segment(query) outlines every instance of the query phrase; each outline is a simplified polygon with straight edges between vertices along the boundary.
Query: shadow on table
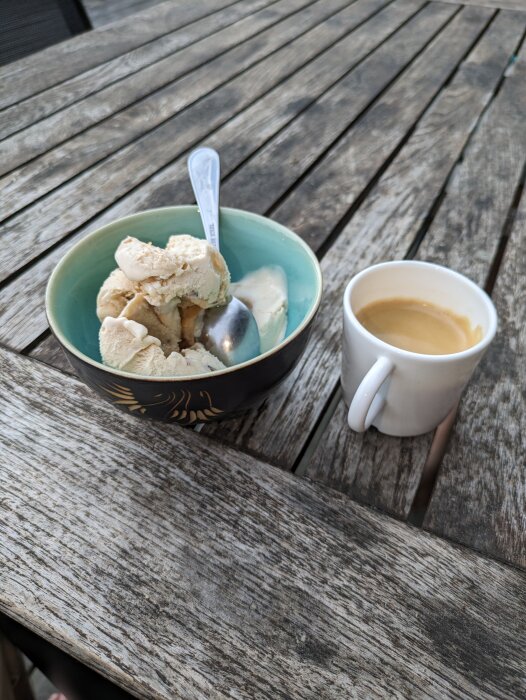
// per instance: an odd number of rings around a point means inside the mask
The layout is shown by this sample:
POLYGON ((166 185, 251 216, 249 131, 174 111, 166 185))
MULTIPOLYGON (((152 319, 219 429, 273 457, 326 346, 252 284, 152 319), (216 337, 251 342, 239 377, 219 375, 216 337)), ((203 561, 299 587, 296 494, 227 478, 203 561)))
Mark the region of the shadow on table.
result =
POLYGON ((12 643, 20 649, 56 686, 59 690, 67 695, 69 700, 134 700, 132 696, 51 644, 4 615, 0 613, 0 629, 12 643))

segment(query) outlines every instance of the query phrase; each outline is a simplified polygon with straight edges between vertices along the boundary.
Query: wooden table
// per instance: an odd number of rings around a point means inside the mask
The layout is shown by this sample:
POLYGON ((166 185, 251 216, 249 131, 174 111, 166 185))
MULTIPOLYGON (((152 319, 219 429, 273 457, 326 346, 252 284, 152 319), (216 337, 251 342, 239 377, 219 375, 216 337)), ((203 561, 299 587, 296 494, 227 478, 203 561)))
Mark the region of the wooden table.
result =
POLYGON ((99 27, 110 23, 146 9, 152 7, 160 2, 159 0, 82 0, 80 1, 90 21, 92 27, 99 27))
MULTIPOLYGON (((0 394, 2 456, 0 474, 0 611, 140 698, 524 698, 526 694, 526 537, 525 435, 526 249, 526 121, 525 12, 496 8, 493 0, 462 4, 419 0, 191 0, 167 2, 2 68, 0 83, 0 227, 0 394), (104 223, 137 210, 192 201, 184 160, 196 143, 218 148, 223 166, 222 203, 269 215, 298 232, 320 255, 326 288, 309 347, 297 370, 270 400, 243 417, 194 431, 150 423, 114 411, 74 377, 47 328, 43 292, 52 267, 75 242, 104 223), (362 436, 347 431, 339 386, 340 304, 344 285, 355 272, 376 261, 406 257, 437 261, 467 274, 492 294, 500 316, 500 333, 464 396, 458 413, 432 434, 412 439, 387 438, 372 430, 362 436)), ((522 0, 500 0, 498 7, 526 9, 522 0)))

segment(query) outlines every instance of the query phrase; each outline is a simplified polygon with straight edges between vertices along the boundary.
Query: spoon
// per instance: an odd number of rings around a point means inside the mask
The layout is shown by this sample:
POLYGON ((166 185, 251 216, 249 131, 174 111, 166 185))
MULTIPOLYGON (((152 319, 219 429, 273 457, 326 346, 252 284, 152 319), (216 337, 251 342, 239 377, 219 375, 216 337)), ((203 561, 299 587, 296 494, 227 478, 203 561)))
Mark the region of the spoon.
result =
MULTIPOLYGON (((253 314, 243 302, 232 295, 226 305, 210 308, 205 311, 202 330, 199 341, 228 367, 252 359, 260 354, 260 336, 253 314)), ((218 152, 210 148, 198 148, 189 155, 187 166, 207 241, 219 251, 219 197, 220 163, 218 152)))

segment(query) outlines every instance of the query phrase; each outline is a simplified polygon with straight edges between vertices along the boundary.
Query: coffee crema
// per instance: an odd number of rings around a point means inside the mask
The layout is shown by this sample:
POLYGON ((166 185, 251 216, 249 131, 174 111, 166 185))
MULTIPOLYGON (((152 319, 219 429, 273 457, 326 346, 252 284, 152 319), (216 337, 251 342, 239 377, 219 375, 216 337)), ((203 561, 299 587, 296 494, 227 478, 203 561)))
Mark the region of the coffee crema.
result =
POLYGON ((472 347, 482 339, 482 330, 480 326, 473 328, 468 317, 458 315, 450 310, 416 298, 390 298, 370 303, 356 313, 357 320, 371 333, 384 342, 401 349, 422 354, 437 355, 457 353, 472 347))

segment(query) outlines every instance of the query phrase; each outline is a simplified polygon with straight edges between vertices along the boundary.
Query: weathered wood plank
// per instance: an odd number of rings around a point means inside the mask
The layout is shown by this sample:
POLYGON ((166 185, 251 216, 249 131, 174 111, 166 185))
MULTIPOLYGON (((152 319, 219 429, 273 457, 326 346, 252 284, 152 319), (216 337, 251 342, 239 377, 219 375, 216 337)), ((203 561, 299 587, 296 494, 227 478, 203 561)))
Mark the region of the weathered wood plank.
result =
POLYGON ((113 0, 111 3, 106 0, 82 0, 82 3, 93 27, 99 27, 122 19, 134 13, 140 12, 153 6, 159 4, 160 0, 113 0))
MULTIPOLYGON (((524 469, 526 406, 524 390, 526 291, 523 277, 526 260, 526 199, 524 195, 499 273, 493 295, 500 319, 498 336, 465 394, 425 520, 425 527, 526 568, 526 482, 524 469)), ((442 255, 451 264, 482 284, 487 277, 490 264, 499 243, 498 233, 507 217, 526 157, 526 129, 523 116, 526 109, 526 69, 519 63, 481 126, 476 139, 456 173, 438 217, 434 235, 425 246, 426 256, 432 259, 442 255)))
MULTIPOLYGON (((288 118, 284 111, 276 111, 276 105, 285 102, 295 104, 307 99, 317 89, 321 89, 336 75, 334 71, 341 67, 343 58, 350 62, 354 55, 358 58, 362 52, 359 35, 342 41, 330 51, 331 62, 328 55, 323 60, 317 59, 268 94, 254 105, 226 124, 207 140, 208 144, 221 150, 223 175, 227 175, 237 164, 241 163, 258 144, 278 129, 288 118)), ((372 54, 365 64, 370 72, 379 72, 387 52, 396 54, 396 58, 391 60, 390 70, 396 71, 397 62, 404 59, 403 52, 397 52, 396 48, 402 46, 414 53, 451 17, 452 10, 436 4, 427 7, 389 41, 372 54)), ((177 193, 177 201, 191 201, 192 195, 183 163, 178 161, 153 179, 149 185, 142 188, 104 215, 105 219, 112 220, 133 210, 164 206, 173 202, 173 192, 177 193)), ((33 350, 30 354, 50 364, 64 369, 65 358, 52 337, 48 337, 43 343, 33 350)), ((376 88, 373 80, 368 82, 361 97, 363 101, 389 81, 390 71, 382 75, 383 80, 376 88)), ((365 77, 357 70, 350 75, 358 74, 357 83, 365 83, 365 77)), ((348 93, 348 86, 346 82, 335 85, 342 88, 348 93)), ((437 55, 444 54, 444 46, 438 46, 437 55)), ((345 119, 351 119, 353 114, 345 109, 345 119)), ((451 40, 455 44, 458 37, 453 33, 451 40)), ((359 105, 352 108, 359 112, 359 105)))
MULTIPOLYGON (((7 213, 29 202, 83 170, 85 174, 64 188, 82 188, 82 197, 86 196, 85 182, 90 182, 104 170, 106 196, 112 196, 108 181, 112 172, 117 174, 119 194, 123 194, 132 186, 181 153, 188 145, 189 129, 199 136, 208 132, 301 66, 301 59, 311 59, 369 15, 372 3, 363 0, 342 12, 338 23, 318 23, 345 6, 345 0, 328 0, 307 8, 300 16, 295 15, 188 75, 152 96, 71 139, 32 163, 10 174, 2 180, 1 209, 7 213), (123 183, 118 174, 122 167, 129 167, 134 153, 136 161, 131 182, 123 183), (97 162, 131 141, 130 145, 89 171, 86 167, 97 162), (227 76, 235 78, 226 83, 227 76)), ((45 200, 45 207, 50 201, 52 213, 63 199, 63 188, 45 200)), ((27 219, 29 210, 7 223, 11 232, 27 219)), ((372 0, 377 9, 385 5, 387 0, 372 0)), ((36 205, 42 213, 42 203, 36 205)), ((307 0, 296 0, 304 5, 307 0)))
POLYGON ((497 9, 520 11, 526 11, 526 3, 522 0, 439 0, 442 2, 458 5, 460 4, 468 6, 476 6, 497 9))
POLYGON ((267 143, 246 165, 232 176, 222 189, 222 202, 226 205, 238 206, 251 211, 266 212, 297 180, 349 126, 382 90, 386 88, 423 48, 453 14, 451 8, 435 4, 430 5, 401 28, 397 33, 325 94, 288 126, 267 143), (276 163, 287 163, 288 167, 276 167, 276 163))
MULTIPOLYGON (((245 0, 221 9, 182 27, 178 27, 173 31, 113 59, 81 73, 55 86, 17 103, 10 107, 0 111, 0 139, 4 138, 105 87, 171 54, 171 60, 176 60, 175 53, 208 35, 212 35, 231 24, 275 1, 276 0, 245 0)), ((209 36, 209 41, 214 41, 213 36, 209 36)), ((46 128, 46 123, 42 123, 41 128, 46 128)))
POLYGON ((493 295, 499 316, 499 334, 464 395, 457 421, 451 435, 448 449, 440 469, 424 522, 426 528, 486 553, 526 568, 526 487, 524 458, 525 446, 526 403, 524 389, 526 306, 524 271, 526 263, 526 208, 523 204, 516 221, 493 295))
POLYGON ((29 355, 68 374, 74 374, 74 372, 58 342, 53 335, 49 335, 28 353, 29 355))
MULTIPOLYGON (((445 80, 451 65, 440 52, 450 53, 451 48, 443 49, 437 39, 435 51, 424 54, 384 97, 380 102, 369 111, 351 131, 308 176, 272 214, 279 220, 287 222, 294 230, 298 230, 312 247, 319 248, 332 230, 326 223, 326 212, 318 206, 318 202, 331 202, 331 211, 335 211, 337 220, 341 220, 355 202, 363 180, 369 180, 381 164, 392 155, 408 129, 407 124, 413 124, 421 114, 422 104, 417 98, 421 95, 436 95, 432 90, 435 82, 445 80), (392 137, 389 141, 381 137, 387 127, 392 137), (361 184, 358 188, 354 186, 355 181, 361 184)), ((479 106, 489 100, 498 80, 519 42, 526 23, 516 13, 501 13, 492 23, 482 39, 480 45, 464 63, 455 81, 459 94, 466 86, 479 106)), ((449 90, 438 98, 445 103, 446 108, 456 100, 456 92, 449 90)), ((405 172, 402 188, 411 177, 411 173, 400 165, 396 172, 405 172)), ((464 48, 466 40, 458 37, 458 56, 464 48)), ((458 128, 464 134, 469 131, 470 123, 458 128)), ((436 110, 439 117, 443 110, 438 103, 436 110)), ((432 198, 425 200, 425 210, 432 198)), ((463 14, 454 21, 460 23, 463 14)), ((436 178, 441 181, 442 174, 436 178)))
POLYGON ((111 59, 210 13, 232 3, 232 0, 209 0, 205 3, 196 3, 192 0, 184 0, 176 5, 169 0, 144 12, 138 17, 132 17, 103 28, 90 32, 46 49, 38 53, 0 68, 0 108, 7 107, 92 67, 111 59))
MULTIPOLYGON (((276 393, 275 397, 240 420, 227 422, 219 437, 288 468, 294 465, 304 440, 310 435, 339 379, 340 309, 344 287, 353 273, 374 262, 393 257, 403 257, 407 252, 419 226, 432 206, 449 172, 458 158, 478 117, 489 99, 506 65, 511 48, 498 31, 489 29, 451 82, 442 92, 422 119, 408 141, 322 260, 325 282, 325 290, 320 312, 314 326, 311 344, 297 371, 276 393), (310 377, 308 382, 299 381, 300 374, 310 377)), ((354 153, 343 151, 348 169, 357 168, 353 176, 340 179, 340 199, 320 197, 317 215, 318 229, 323 240, 331 215, 348 196, 349 206, 363 193, 373 174, 367 168, 384 133, 377 125, 371 133, 373 144, 372 151, 356 149, 354 153)), ((305 189, 304 205, 309 208, 308 200, 319 196, 318 191, 305 189)), ((468 8, 463 13, 490 12, 468 8)), ((333 153, 329 152, 327 159, 329 172, 333 153)), ((522 30, 515 27, 517 42, 522 30)), ((393 111, 388 111, 388 123, 392 121, 393 111)), ((470 24, 475 38, 477 25, 470 24)), ((476 15, 469 14, 471 24, 476 15)), ((389 139, 390 133, 388 129, 384 138, 389 139)))
MULTIPOLYGON (((447 193, 415 257, 450 266, 466 274, 483 286, 496 253, 500 233, 504 227, 526 156, 526 131, 522 118, 526 105, 526 88, 524 84, 524 73, 520 61, 518 71, 507 78, 501 91, 482 119, 461 162, 447 186, 447 193)), ((311 478, 329 483, 361 500, 405 518, 409 513, 433 436, 432 434, 410 439, 390 438, 373 431, 362 436, 354 434, 346 428, 346 410, 342 400, 306 471, 311 478)), ((501 15, 492 28, 498 29, 502 48, 509 47, 519 37, 500 33, 507 26, 510 31, 517 16, 511 13, 501 15)), ((443 159, 447 149, 445 145, 429 153, 426 158, 435 171, 440 169, 439 160, 443 159)), ((405 163, 418 163, 414 149, 405 159, 405 163)), ((422 196, 430 178, 420 174, 422 196)), ((403 207, 404 215, 412 205, 406 191, 403 207)), ((394 257, 404 256, 404 247, 393 248, 394 257)), ((381 212, 383 199, 375 198, 376 210, 381 212)), ((398 226, 391 213, 386 220, 393 227, 398 226)), ((429 129, 435 140, 440 132, 429 129)), ((404 246, 409 245, 411 239, 406 236, 404 246)), ((402 189, 398 188, 399 198, 402 202, 402 189)), ((383 191, 395 193, 394 187, 383 191)), ((518 28, 519 33, 525 25, 524 21, 518 28)), ((371 202, 369 220, 373 218, 371 202)), ((436 183, 431 190, 437 192, 436 183)), ((462 520, 462 510, 457 516, 462 520)))
MULTIPOLYGON (((376 20, 374 34, 369 31, 370 23, 366 23, 361 29, 336 43, 332 50, 308 64, 249 108, 227 123, 207 139, 207 143, 221 150, 223 176, 227 174, 245 160, 257 147, 291 119, 303 106, 311 101, 319 88, 328 85, 345 71, 345 59, 354 56, 356 60, 382 40, 381 28, 376 20), (287 105, 282 110, 276 110, 276 104, 287 105)), ((3 307, 0 311, 0 340, 18 349, 24 348, 46 329, 47 325, 43 309, 44 288, 51 269, 65 252, 87 232, 129 213, 143 209, 192 201, 193 196, 188 182, 185 160, 178 160, 164 169, 59 246, 50 254, 13 280, 2 292, 3 307)), ((463 36, 454 31, 440 48, 440 56, 448 52, 455 61, 455 45, 463 36)), ((301 58, 297 47, 291 46, 296 60, 301 58)), ((209 112, 205 109, 204 120, 209 120, 209 112)), ((190 129, 196 123, 190 119, 190 129)), ((390 31, 387 25, 382 32, 390 31)), ((163 142, 164 153, 168 146, 163 142)))
POLYGON ((526 159, 526 123, 524 119, 526 108, 526 51, 522 51, 520 59, 507 71, 507 76, 498 95, 491 104, 473 136, 461 162, 457 165, 447 185, 447 190, 431 225, 419 247, 418 257, 449 266, 467 275, 481 286, 485 284, 500 242, 500 237, 508 216, 526 159))
POLYGON ((138 421, 103 404, 77 381, 29 359, 0 351, 0 413, 5 429, 0 436, 7 459, 1 472, 0 606, 3 611, 141 698, 301 697, 306 698, 413 696, 511 699, 524 697, 525 575, 357 506, 341 495, 317 487, 215 443, 177 427, 138 421))
POLYGON ((383 435, 373 428, 365 435, 352 434, 347 424, 347 409, 340 394, 335 410, 308 461, 303 464, 299 474, 348 494, 354 500, 374 506, 404 520, 408 516, 433 437, 433 433, 415 438, 395 438, 383 435))
MULTIPOLYGON (((346 4, 343 0, 338 3, 332 0, 327 3, 327 12, 320 1, 310 8, 311 0, 280 0, 273 7, 264 9, 220 31, 211 40, 207 37, 185 48, 174 57, 169 56, 130 75, 17 133, 0 144, 1 163, 0 173, 5 173, 48 151, 54 146, 66 142, 66 146, 54 149, 36 164, 37 179, 54 168, 62 179, 51 180, 47 187, 56 185, 163 122, 171 116, 311 27, 346 4), (73 147, 78 154, 75 160, 70 153, 73 147), (302 15, 295 14, 302 9, 302 15)), ((28 174, 24 171, 11 173, 6 182, 26 181, 28 174)), ((29 173, 34 175, 35 169, 30 164, 29 173)))
MULTIPOLYGON (((294 72, 307 58, 311 58, 347 31, 340 16, 337 22, 330 22, 319 25, 286 46, 193 106, 82 174, 6 222, 0 229, 4 246, 9 246, 11 254, 8 267, 3 267, 0 259, 0 277, 4 278, 14 271, 16 263, 25 263, 78 227, 185 150, 214 127, 226 121, 233 111, 242 108, 294 72), (39 227, 35 230, 35 216, 37 212, 39 227), (17 243, 13 249, 9 244, 16 239, 17 243)), ((357 61, 376 46, 423 3, 419 0, 409 0, 386 10, 364 25, 348 38, 349 60, 357 61)), ((371 8, 371 0, 350 6, 348 18, 351 26, 364 20, 371 8)), ((335 52, 324 53, 321 60, 329 62, 328 69, 333 68, 334 81, 347 69, 339 53, 340 60, 334 64, 335 52)), ((115 128, 122 121, 125 130, 127 120, 117 115, 109 123, 100 126, 109 141, 118 138, 115 128)), ((305 106, 303 102, 289 101, 285 107, 285 115, 291 118, 305 106)), ((174 97, 166 100, 166 109, 172 109, 174 97)), ((387 0, 373 0, 379 9, 387 0)), ((147 121, 153 120, 149 111, 141 117, 147 121)), ((323 9, 328 10, 330 0, 323 0, 323 9)), ((72 139, 64 148, 77 144, 77 139, 72 139)), ((297 22, 288 28, 292 32, 297 30, 297 22)), ((73 148, 70 157, 73 162, 77 157, 73 148)), ((278 39, 275 30, 270 40, 278 39)))

